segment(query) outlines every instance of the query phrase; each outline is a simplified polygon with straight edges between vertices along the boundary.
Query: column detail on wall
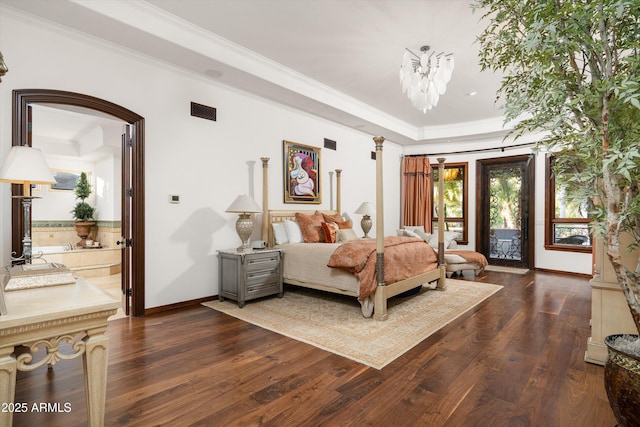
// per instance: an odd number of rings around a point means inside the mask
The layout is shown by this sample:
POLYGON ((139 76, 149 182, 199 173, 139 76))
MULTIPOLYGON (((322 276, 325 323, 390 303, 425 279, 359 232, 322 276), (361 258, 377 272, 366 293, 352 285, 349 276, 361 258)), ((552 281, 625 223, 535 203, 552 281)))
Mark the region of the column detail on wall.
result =
MULTIPOLYGON (((606 254, 606 246, 603 238, 597 238, 594 247, 594 277, 590 282, 592 290, 592 299, 591 335, 588 339, 585 355, 585 361, 596 364, 604 365, 607 357, 607 348, 604 342, 606 336, 616 334, 636 334, 637 330, 621 287, 618 282, 612 266, 606 254)), ((623 262, 628 261, 633 264, 629 259, 633 256, 625 256, 623 262)), ((623 241, 621 246, 627 247, 627 243, 623 241)), ((627 267, 633 269, 634 265, 627 265, 627 267)))
POLYGON ((268 242, 269 241, 268 237, 269 225, 265 218, 268 216, 268 184, 268 163, 271 158, 265 157, 261 157, 263 172, 263 177, 262 181, 263 185, 262 192, 262 213, 263 217, 262 226, 262 235, 261 239, 268 242))

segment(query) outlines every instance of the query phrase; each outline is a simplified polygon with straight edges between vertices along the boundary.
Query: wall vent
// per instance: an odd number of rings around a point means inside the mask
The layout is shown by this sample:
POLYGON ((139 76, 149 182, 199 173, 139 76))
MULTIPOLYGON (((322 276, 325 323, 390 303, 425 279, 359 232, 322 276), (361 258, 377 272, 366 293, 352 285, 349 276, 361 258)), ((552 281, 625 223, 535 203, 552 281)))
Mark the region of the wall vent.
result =
POLYGON ((332 150, 336 150, 337 144, 337 142, 336 141, 325 138, 324 139, 324 148, 330 149, 332 150))
POLYGON ((197 117, 213 121, 216 121, 216 108, 207 106, 193 102, 191 102, 191 116, 197 117))

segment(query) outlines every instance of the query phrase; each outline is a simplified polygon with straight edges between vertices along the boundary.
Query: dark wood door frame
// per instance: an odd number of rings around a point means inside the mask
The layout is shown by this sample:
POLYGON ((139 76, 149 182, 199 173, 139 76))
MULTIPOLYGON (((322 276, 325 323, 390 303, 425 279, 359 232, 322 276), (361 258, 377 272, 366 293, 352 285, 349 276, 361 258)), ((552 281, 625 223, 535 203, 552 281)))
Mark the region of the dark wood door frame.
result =
MULTIPOLYGON (((137 316, 143 315, 145 310, 145 239, 144 148, 144 118, 129 110, 105 100, 82 94, 64 91, 41 89, 22 89, 13 91, 12 141, 12 145, 31 145, 28 129, 27 111, 29 104, 58 104, 82 107, 106 113, 134 126, 136 130, 133 138, 131 179, 135 190, 132 195, 132 248, 132 261, 135 266, 132 273, 132 315, 137 316)), ((15 199, 12 203, 12 250, 21 254, 23 222, 19 201, 15 199)), ((12 185, 13 195, 22 195, 22 186, 12 185)))
POLYGON ((476 167, 476 247, 478 251, 488 256, 490 249, 490 243, 487 237, 483 231, 489 227, 489 222, 488 217, 490 198, 483 188, 484 177, 488 168, 495 165, 508 167, 510 163, 519 163, 526 162, 524 175, 527 182, 527 191, 524 195, 526 202, 521 204, 523 219, 523 230, 525 230, 527 235, 522 240, 523 259, 526 258, 527 268, 534 269, 535 263, 535 156, 531 155, 517 155, 497 158, 485 159, 477 160, 476 167), (484 211, 488 215, 482 215, 484 211))

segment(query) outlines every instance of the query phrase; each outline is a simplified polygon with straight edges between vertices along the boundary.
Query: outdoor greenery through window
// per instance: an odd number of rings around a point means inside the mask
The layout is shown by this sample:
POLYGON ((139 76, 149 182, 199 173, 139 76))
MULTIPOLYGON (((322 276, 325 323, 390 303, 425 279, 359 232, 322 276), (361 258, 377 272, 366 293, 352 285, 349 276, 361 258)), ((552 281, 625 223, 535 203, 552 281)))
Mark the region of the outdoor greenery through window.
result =
MULTIPOLYGON (((467 219, 467 198, 468 192, 467 187, 468 183, 467 176, 467 162, 463 163, 453 163, 445 164, 444 169, 444 211, 445 231, 457 232, 460 235, 455 239, 462 244, 468 244, 467 219)), ((432 214, 432 227, 433 233, 437 233, 438 223, 438 182, 439 178, 437 165, 432 165, 432 214)))
POLYGON ((594 209, 592 199, 582 196, 585 188, 577 188, 577 184, 572 181, 571 174, 577 172, 573 169, 580 167, 568 158, 559 159, 555 156, 547 156, 546 165, 547 187, 545 233, 545 247, 549 249, 591 252, 592 242, 592 237, 589 225, 591 221, 588 213, 594 209))

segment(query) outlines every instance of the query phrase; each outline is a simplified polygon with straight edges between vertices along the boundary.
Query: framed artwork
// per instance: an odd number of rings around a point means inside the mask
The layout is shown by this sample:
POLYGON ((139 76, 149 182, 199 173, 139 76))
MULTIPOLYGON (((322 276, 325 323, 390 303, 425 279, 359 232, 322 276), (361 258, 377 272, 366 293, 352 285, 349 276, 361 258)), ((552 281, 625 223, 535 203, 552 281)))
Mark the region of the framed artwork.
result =
POLYGON ((283 145, 284 187, 284 203, 302 203, 321 204, 320 166, 321 148, 315 147, 284 140, 283 145))
MULTIPOLYGON (((50 185, 50 191, 73 191, 81 174, 81 171, 76 171, 62 170, 52 169, 52 172, 57 183, 50 185)), ((91 183, 91 176, 89 172, 86 172, 87 178, 91 183)))

